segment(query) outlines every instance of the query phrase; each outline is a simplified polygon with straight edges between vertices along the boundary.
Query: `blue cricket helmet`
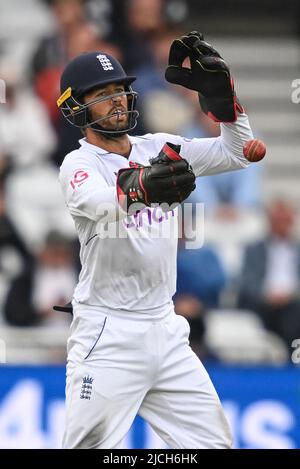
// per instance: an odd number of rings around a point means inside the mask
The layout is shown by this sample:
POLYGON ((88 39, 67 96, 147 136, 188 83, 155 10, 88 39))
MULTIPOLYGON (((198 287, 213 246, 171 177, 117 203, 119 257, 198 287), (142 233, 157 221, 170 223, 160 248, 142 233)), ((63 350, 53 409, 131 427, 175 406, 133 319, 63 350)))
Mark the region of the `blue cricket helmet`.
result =
POLYGON ((68 122, 77 127, 84 128, 90 127, 94 130, 111 135, 123 134, 134 128, 139 114, 135 107, 137 97, 137 93, 132 90, 131 83, 137 78, 134 76, 128 76, 119 62, 113 56, 97 51, 99 52, 92 52, 84 53, 76 57, 67 64, 62 74, 60 83, 61 95, 57 101, 57 105, 68 122), (128 109, 125 114, 128 114, 128 125, 126 129, 119 129, 109 130, 102 128, 99 123, 102 119, 93 122, 90 117, 89 108, 96 103, 108 99, 113 99, 115 95, 111 95, 104 98, 98 99, 88 104, 84 104, 82 100, 83 96, 94 89, 103 87, 112 83, 119 83, 124 85, 126 94, 128 99, 128 109))

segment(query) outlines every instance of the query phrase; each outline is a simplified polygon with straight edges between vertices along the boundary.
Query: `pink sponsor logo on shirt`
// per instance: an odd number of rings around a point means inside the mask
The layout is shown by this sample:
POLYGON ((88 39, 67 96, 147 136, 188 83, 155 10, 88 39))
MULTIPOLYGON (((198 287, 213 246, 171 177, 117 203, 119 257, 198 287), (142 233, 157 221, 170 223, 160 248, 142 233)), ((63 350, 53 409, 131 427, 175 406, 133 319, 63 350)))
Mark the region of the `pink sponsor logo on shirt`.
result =
POLYGON ((74 174, 72 179, 70 182, 72 188, 74 189, 77 187, 75 186, 80 186, 89 176, 89 175, 86 171, 82 170, 77 170, 74 174))

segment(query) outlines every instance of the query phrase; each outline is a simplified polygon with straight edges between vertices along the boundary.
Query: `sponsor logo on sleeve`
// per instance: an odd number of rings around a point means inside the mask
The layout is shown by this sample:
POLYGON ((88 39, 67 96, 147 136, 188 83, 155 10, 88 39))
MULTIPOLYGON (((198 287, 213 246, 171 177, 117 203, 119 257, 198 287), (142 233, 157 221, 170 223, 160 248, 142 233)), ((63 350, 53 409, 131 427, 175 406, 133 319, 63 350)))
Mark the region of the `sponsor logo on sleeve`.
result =
POLYGON ((77 170, 73 175, 73 176, 70 182, 71 187, 74 189, 77 187, 81 186, 86 179, 88 179, 89 175, 85 170, 77 170))

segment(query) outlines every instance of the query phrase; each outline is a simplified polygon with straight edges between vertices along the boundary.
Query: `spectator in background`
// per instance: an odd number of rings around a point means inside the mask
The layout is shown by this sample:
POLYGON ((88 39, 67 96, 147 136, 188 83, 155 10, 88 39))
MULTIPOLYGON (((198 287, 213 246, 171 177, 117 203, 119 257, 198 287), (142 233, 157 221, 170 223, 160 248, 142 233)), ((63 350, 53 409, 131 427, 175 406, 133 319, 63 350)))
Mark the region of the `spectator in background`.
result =
MULTIPOLYGON (((226 221, 238 221, 241 215, 248 211, 256 210, 260 207, 261 201, 261 195, 260 184, 263 167, 263 163, 257 164, 249 165, 242 173, 234 172, 226 172, 216 175, 218 177, 202 176, 196 183, 196 188, 191 195, 188 201, 204 203, 206 213, 209 217, 226 221)), ((187 123, 182 131, 187 138, 204 137, 218 137, 220 134, 220 128, 219 124, 214 122, 205 115, 199 107, 198 102, 195 102, 195 94, 189 92, 189 90, 184 90, 186 97, 189 101, 194 101, 195 106, 195 119, 187 123)))
POLYGON ((205 204, 205 209, 207 214, 218 219, 230 220, 234 221, 239 219, 240 215, 246 210, 255 210, 259 208, 261 199, 260 183, 261 165, 254 164, 246 168, 242 175, 236 172, 231 172, 220 174, 215 178, 208 176, 201 177, 193 194, 188 201, 197 202, 201 202, 205 204))
POLYGON ((0 66, 0 75, 6 84, 6 102, 0 106, 0 181, 5 199, 5 214, 27 245, 34 244, 44 237, 45 231, 58 226, 63 218, 63 228, 74 231, 72 220, 66 220, 67 213, 61 202, 62 196, 57 180, 57 173, 51 161, 50 156, 55 149, 57 140, 44 106, 31 90, 23 87, 22 77, 17 65, 1 61, 0 66))
POLYGON ((219 306, 221 292, 224 288, 226 284, 226 275, 220 260, 214 250, 208 246, 204 246, 199 249, 185 249, 180 239, 177 260, 177 295, 188 294, 193 296, 203 303, 205 308, 215 308, 219 306))
POLYGON ((84 0, 47 0, 52 10, 55 23, 55 31, 49 36, 42 39, 38 45, 32 60, 31 69, 33 89, 47 109, 50 120, 57 135, 58 145, 52 155, 53 162, 60 165, 65 154, 73 150, 77 144, 78 139, 82 136, 78 128, 69 126, 62 118, 59 112, 56 104, 57 98, 60 94, 59 85, 60 76, 66 63, 74 57, 81 53, 96 50, 104 50, 109 53, 120 59, 120 52, 118 48, 109 42, 104 40, 95 25, 88 20, 84 0))
MULTIPOLYGON (((109 22, 110 33, 108 37, 122 49, 124 68, 132 74, 135 69, 148 65, 152 66, 154 61, 153 50, 153 40, 165 31, 169 31, 183 24, 188 17, 189 7, 188 0, 109 0, 110 10, 110 18, 104 15, 107 25, 109 22), (130 46, 134 43, 134 47, 130 46)), ((93 0, 89 0, 88 5, 93 2, 93 0)))
MULTIPOLYGON (((127 0, 122 2, 125 15, 125 29, 123 29, 123 38, 119 38, 120 42, 119 45, 122 46, 124 67, 131 73, 135 68, 143 66, 147 64, 150 65, 154 63, 152 47, 152 40, 166 25, 166 19, 164 13, 165 0, 127 0)), ((123 22, 123 17, 121 17, 123 22)))
MULTIPOLYGON (((165 67, 168 61, 170 46, 174 37, 184 34, 178 27, 172 27, 168 29, 165 28, 152 37, 150 42, 151 48, 152 59, 144 63, 138 64, 132 71, 133 75, 138 77, 135 87, 139 95, 138 106, 141 111, 140 113, 143 117, 143 133, 148 132, 154 133, 163 131, 169 133, 185 135, 185 128, 193 125, 195 128, 194 122, 196 114, 200 108, 198 101, 194 101, 188 102, 186 95, 195 94, 191 91, 180 87, 176 88, 166 81, 164 77, 165 67)), ((197 128, 197 135, 201 134, 201 128, 197 128)), ((138 132, 142 131, 139 127, 138 132)))
POLYGON ((0 148, 0 190, 2 191, 4 187, 7 177, 11 169, 11 161, 10 155, 6 154, 6 150, 0 148))
POLYGON ((3 192, 3 188, 0 188, 0 271, 2 270, 1 259, 1 254, 9 247, 13 248, 20 256, 24 262, 24 268, 26 263, 31 263, 32 257, 25 244, 23 240, 20 236, 16 228, 10 219, 6 212, 5 200, 3 192))
POLYGON ((266 328, 276 333, 283 338, 289 348, 294 338, 300 338, 300 298, 299 294, 300 280, 300 245, 294 236, 296 213, 294 208, 288 200, 278 198, 272 201, 268 210, 269 228, 269 234, 262 240, 247 247, 240 279, 239 307, 255 311, 261 318, 266 328))
POLYGON ((46 111, 40 102, 31 91, 22 87, 22 78, 16 64, 4 63, 0 63, 0 75, 6 84, 6 103, 0 106, 0 149, 1 166, 7 169, 16 170, 30 167, 38 165, 48 159, 50 153, 54 150, 56 143, 55 135, 51 127, 46 111))
POLYGON ((34 263, 27 265, 21 274, 16 277, 12 283, 4 305, 4 312, 5 318, 8 324, 16 326, 28 326, 41 325, 50 326, 58 324, 69 324, 70 318, 63 313, 53 312, 53 305, 63 305, 68 302, 73 293, 74 287, 77 280, 77 271, 74 262, 74 256, 71 242, 58 232, 50 232, 47 237, 44 245, 37 254, 34 263))
MULTIPOLYGON (((86 24, 79 29, 75 31, 69 41, 68 55, 70 59, 75 56, 83 52, 98 50, 105 50, 117 57, 121 60, 121 53, 119 49, 112 44, 99 39, 95 28, 90 24, 86 24)), ((78 140, 82 136, 79 129, 68 124, 58 111, 56 103, 57 97, 59 95, 58 86, 59 82, 55 81, 55 92, 57 93, 55 97, 52 96, 55 107, 55 111, 56 129, 58 141, 58 145, 55 152, 52 157, 53 161, 58 165, 60 165, 65 154, 73 150, 77 145, 78 140)), ((45 93, 47 96, 47 81, 45 81, 45 93)))
MULTIPOLYGON (((263 168, 263 162, 250 165, 242 172, 226 172, 217 175, 213 178, 206 176, 200 177, 196 182, 196 188, 188 199, 188 202, 199 203, 204 203, 206 215, 211 218, 221 222, 224 221, 240 223, 246 212, 255 212, 260 208, 261 202, 261 192, 260 185, 263 168)), ((212 137, 216 137, 220 136, 220 125, 205 115, 199 107, 198 96, 190 90, 182 88, 181 92, 183 93, 187 101, 194 105, 195 112, 193 120, 188 120, 181 130, 182 134, 187 138, 212 137)))
POLYGON ((47 0, 46 3, 50 5, 53 15, 55 23, 55 30, 52 35, 42 38, 38 45, 32 61, 31 70, 33 77, 33 85, 38 95, 43 101, 48 109, 49 115, 53 123, 56 124, 58 114, 56 107, 56 100, 59 93, 58 83, 62 68, 69 58, 68 50, 70 39, 75 31, 80 31, 86 21, 86 14, 81 0, 47 0))
MULTIPOLYGON (((236 284, 238 280, 245 245, 253 239, 259 239, 264 231, 261 213, 261 181, 265 164, 261 162, 250 165, 242 172, 226 172, 216 175, 216 178, 209 176, 200 176, 196 181, 196 188, 185 203, 204 203, 205 219, 205 232, 206 240, 218 256, 225 270, 227 279, 226 290, 222 298, 228 307, 236 307, 236 284)), ((184 89, 186 100, 193 102, 195 111, 193 120, 187 121, 181 132, 186 138, 203 137, 218 137, 220 133, 220 125, 214 122, 205 115, 199 107, 198 98, 196 94, 184 89)))
POLYGON ((195 219, 200 215, 196 212, 191 212, 189 217, 189 212, 185 210, 181 223, 180 235, 178 241, 177 264, 177 292, 174 299, 186 295, 191 296, 198 300, 202 305, 203 309, 216 308, 220 305, 220 296, 227 283, 227 279, 225 271, 219 257, 213 248, 208 245, 204 245, 200 230, 204 229, 203 223, 205 219, 195 219), (194 243, 198 241, 198 246, 194 243), (192 245, 187 243, 193 243, 192 245))
POLYGON ((192 295, 185 294, 176 297, 175 304, 175 313, 181 315, 186 318, 189 324, 190 328, 190 333, 189 337, 190 345, 195 354, 202 360, 211 358, 215 359, 215 357, 208 348, 205 339, 205 333, 206 329, 205 322, 205 317, 206 311, 203 305, 199 299, 192 295))
POLYGON ((32 261, 32 256, 13 222, 8 215, 6 211, 5 196, 4 198, 3 187, 0 187, 0 324, 2 321, 2 306, 8 288, 12 279, 23 269, 24 269, 30 265, 32 261))
POLYGON ((33 86, 37 94, 45 104, 48 110, 52 122, 56 127, 59 114, 57 110, 56 101, 59 94, 59 79, 63 68, 67 62, 75 56, 83 52, 93 50, 106 50, 110 53, 114 54, 118 57, 119 53, 118 49, 108 42, 104 41, 96 27, 88 20, 84 1, 80 0, 48 0, 53 14, 55 25, 55 30, 50 36, 42 38, 36 49, 35 53, 32 60, 31 69, 33 80, 33 86))

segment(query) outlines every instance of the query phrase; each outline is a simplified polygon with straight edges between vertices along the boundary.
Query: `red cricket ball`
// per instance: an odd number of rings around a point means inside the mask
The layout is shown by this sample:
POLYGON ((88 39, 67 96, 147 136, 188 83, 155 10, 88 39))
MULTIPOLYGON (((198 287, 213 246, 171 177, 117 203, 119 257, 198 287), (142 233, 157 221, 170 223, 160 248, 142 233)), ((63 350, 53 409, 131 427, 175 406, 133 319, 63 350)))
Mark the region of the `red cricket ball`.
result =
POLYGON ((262 141, 258 139, 254 139, 245 143, 245 144, 243 148, 243 153, 245 157, 248 161, 253 162, 257 162, 263 159, 266 153, 266 146, 263 141, 262 141))

